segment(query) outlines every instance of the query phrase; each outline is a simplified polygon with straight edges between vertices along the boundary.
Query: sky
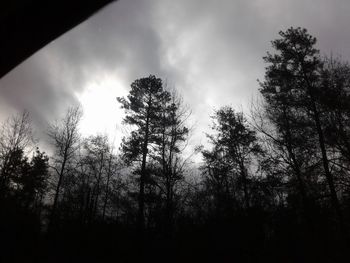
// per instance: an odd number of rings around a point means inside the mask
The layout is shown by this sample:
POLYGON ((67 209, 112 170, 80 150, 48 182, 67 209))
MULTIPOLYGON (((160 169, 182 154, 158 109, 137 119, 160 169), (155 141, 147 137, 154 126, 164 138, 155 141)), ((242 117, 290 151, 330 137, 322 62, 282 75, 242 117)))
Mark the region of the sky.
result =
POLYGON ((192 116, 188 123, 193 129, 190 146, 206 143, 205 135, 211 122, 209 117, 214 110, 228 104, 238 110, 248 111, 252 98, 257 96, 259 87, 257 79, 263 80, 265 66, 262 58, 271 47, 271 40, 278 38, 278 31, 292 27, 304 27, 318 39, 318 47, 323 55, 341 55, 344 60, 350 60, 350 29, 349 25, 350 1, 345 0, 171 0, 120 0, 109 5, 81 24, 52 42, 25 61, 0 80, 0 121, 17 111, 25 109, 30 110, 37 136, 45 140, 45 131, 49 122, 60 118, 69 106, 80 103, 84 111, 84 117, 81 124, 81 131, 85 137, 96 133, 107 134, 117 145, 128 132, 121 123, 123 112, 117 102, 115 97, 127 95, 134 80, 152 74, 163 79, 169 88, 176 88, 192 111, 192 116))

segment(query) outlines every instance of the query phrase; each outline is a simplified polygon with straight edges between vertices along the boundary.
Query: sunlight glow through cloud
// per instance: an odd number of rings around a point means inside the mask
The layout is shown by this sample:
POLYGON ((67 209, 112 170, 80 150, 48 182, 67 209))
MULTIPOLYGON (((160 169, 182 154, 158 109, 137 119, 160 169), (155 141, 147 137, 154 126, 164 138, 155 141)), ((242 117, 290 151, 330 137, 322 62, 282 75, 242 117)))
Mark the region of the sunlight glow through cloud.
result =
POLYGON ((77 94, 77 97, 82 106, 84 113, 81 125, 81 131, 84 136, 88 136, 96 134, 106 134, 115 145, 119 145, 122 136, 122 132, 120 126, 124 113, 117 101, 115 97, 122 96, 126 96, 128 92, 118 78, 114 76, 103 74, 101 77, 89 83, 84 89, 83 94, 77 94))

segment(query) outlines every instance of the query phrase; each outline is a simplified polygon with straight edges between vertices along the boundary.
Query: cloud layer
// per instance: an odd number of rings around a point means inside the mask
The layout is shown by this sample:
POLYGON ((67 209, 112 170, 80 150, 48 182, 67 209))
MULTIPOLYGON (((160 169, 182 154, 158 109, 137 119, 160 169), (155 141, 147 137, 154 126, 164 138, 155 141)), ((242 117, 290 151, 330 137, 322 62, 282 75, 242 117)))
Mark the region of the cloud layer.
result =
POLYGON ((263 77, 264 67, 262 58, 270 48, 270 41, 278 37, 278 31, 297 26, 306 27, 310 33, 318 38, 318 46, 324 54, 341 54, 344 59, 350 59, 350 30, 348 26, 350 9, 350 3, 346 0, 320 0, 316 1, 306 0, 223 0, 219 1, 205 0, 120 0, 108 6, 91 18, 45 47, 0 80, 0 101, 1 119, 8 115, 13 110, 30 109, 38 130, 44 130, 47 122, 60 116, 69 105, 81 102, 88 114, 97 113, 104 116, 86 117, 84 126, 86 131, 111 132, 111 125, 119 127, 122 116, 114 97, 127 94, 131 82, 138 78, 154 74, 166 80, 169 86, 175 86, 193 110, 193 118, 196 122, 195 143, 205 140, 203 133, 210 123, 209 116, 213 109, 229 103, 238 109, 246 108, 252 96, 257 93, 258 87, 256 80, 263 77), (89 130, 89 125, 94 128, 89 130))

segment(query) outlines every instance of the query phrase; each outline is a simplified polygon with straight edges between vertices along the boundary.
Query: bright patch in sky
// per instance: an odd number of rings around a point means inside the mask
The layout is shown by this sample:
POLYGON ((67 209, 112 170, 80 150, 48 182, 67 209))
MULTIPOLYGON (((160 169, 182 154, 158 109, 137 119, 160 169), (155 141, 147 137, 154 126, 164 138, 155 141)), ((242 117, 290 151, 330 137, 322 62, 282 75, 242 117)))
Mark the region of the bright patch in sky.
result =
POLYGON ((82 106, 84 113, 80 128, 84 136, 88 136, 98 134, 106 134, 115 145, 119 145, 123 132, 121 126, 122 119, 124 115, 124 111, 120 109, 120 105, 117 101, 116 98, 120 96, 126 96, 128 92, 125 87, 117 77, 105 74, 92 82, 89 83, 82 94, 76 94, 82 106))

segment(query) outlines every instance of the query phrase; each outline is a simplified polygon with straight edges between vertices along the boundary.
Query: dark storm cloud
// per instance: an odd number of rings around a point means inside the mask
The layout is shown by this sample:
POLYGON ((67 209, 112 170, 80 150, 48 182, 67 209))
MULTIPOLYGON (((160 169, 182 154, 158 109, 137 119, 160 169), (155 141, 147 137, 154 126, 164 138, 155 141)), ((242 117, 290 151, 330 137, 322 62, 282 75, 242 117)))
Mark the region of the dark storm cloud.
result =
POLYGON ((264 67, 262 58, 270 48, 270 41, 278 36, 278 31, 297 26, 306 27, 319 41, 318 45, 322 53, 342 54, 344 59, 350 59, 350 29, 348 29, 350 4, 347 0, 314 0, 233 0, 210 1, 206 0, 119 0, 46 47, 17 68, 1 80, 0 99, 15 109, 27 108, 31 110, 38 123, 42 123, 59 115, 68 105, 76 103, 79 97, 89 84, 103 75, 115 75, 127 90, 134 79, 151 74, 155 74, 167 80, 169 86, 176 86, 193 110, 193 119, 197 119, 197 139, 203 138, 202 133, 211 121, 207 118, 214 108, 226 104, 245 109, 250 99, 258 90, 256 79, 263 77, 264 67))

